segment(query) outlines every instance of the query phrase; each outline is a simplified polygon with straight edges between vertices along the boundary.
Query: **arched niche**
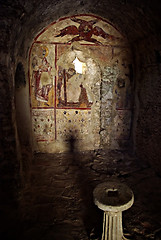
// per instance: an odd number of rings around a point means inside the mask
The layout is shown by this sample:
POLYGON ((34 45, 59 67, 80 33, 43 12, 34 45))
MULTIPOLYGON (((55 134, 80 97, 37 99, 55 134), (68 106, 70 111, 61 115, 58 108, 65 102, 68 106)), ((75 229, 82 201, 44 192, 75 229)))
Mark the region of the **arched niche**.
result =
POLYGON ((75 139, 79 150, 91 150, 106 147, 112 149, 124 149, 129 141, 130 137, 132 101, 132 66, 131 55, 127 41, 115 28, 102 18, 92 15, 80 15, 62 18, 46 27, 35 39, 30 50, 29 63, 30 91, 32 118, 32 126, 34 150, 42 152, 60 152, 68 150, 68 141, 71 137, 75 139))
POLYGON ((16 69, 15 76, 15 101, 16 119, 16 123, 18 135, 19 140, 21 148, 25 147, 30 146, 30 142, 31 140, 30 136, 31 132, 30 125, 30 114, 29 95, 29 90, 28 92, 29 86, 28 81, 26 81, 25 71, 22 62, 18 62, 16 69))

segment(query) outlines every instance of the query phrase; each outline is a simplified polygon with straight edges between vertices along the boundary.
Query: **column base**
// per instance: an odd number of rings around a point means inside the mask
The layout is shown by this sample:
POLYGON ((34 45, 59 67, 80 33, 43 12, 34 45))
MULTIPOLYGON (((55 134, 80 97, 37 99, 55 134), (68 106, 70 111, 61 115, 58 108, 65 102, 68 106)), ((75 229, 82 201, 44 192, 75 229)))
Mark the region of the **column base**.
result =
POLYGON ((122 221, 122 212, 104 212, 103 227, 102 240, 128 240, 123 236, 122 221))

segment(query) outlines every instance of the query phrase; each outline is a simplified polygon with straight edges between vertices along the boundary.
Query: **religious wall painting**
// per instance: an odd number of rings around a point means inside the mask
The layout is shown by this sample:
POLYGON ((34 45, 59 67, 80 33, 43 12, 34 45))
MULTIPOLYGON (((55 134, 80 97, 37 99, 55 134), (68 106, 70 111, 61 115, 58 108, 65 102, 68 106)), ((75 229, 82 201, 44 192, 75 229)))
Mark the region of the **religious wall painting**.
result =
POLYGON ((81 51, 75 51, 70 48, 72 47, 67 47, 63 54, 62 48, 63 49, 64 49, 64 45, 60 45, 59 47, 58 45, 57 55, 58 59, 57 68, 57 107, 60 108, 91 108, 92 104, 92 102, 90 96, 89 90, 86 89, 86 63, 79 60, 80 56, 78 55, 82 53, 81 51), (66 62, 65 64, 63 63, 66 62))
POLYGON ((81 15, 79 16, 75 16, 61 20, 61 19, 54 24, 51 24, 49 28, 43 33, 39 36, 37 37, 37 41, 43 41, 63 43, 67 43, 80 42, 81 44, 85 44, 106 45, 109 43, 115 43, 120 42, 121 39, 122 41, 122 37, 120 33, 108 23, 99 18, 97 18, 91 15, 81 15), (45 36, 48 35, 48 38, 45 36))
POLYGON ((99 18, 89 15, 81 15, 68 18, 61 19, 49 26, 36 38, 31 50, 30 59, 30 91, 32 110, 33 131, 37 143, 53 143, 50 148, 53 152, 63 148, 63 141, 67 140, 69 136, 74 134, 74 137, 79 141, 81 149, 92 149, 99 148, 100 144, 100 130, 103 126, 103 122, 105 122, 103 139, 109 138, 110 134, 113 139, 127 139, 129 135, 130 130, 131 112, 130 110, 125 118, 127 108, 130 108, 128 97, 129 98, 131 89, 125 66, 122 62, 119 62, 121 45, 123 44, 122 38, 119 32, 108 23, 99 18), (112 107, 102 108, 104 104, 108 105, 109 101, 112 107), (81 66, 81 72, 76 66, 76 62, 81 66), (113 120, 116 128, 112 130, 113 120), (117 111, 123 109, 123 111, 117 111))
POLYGON ((98 36, 103 38, 107 40, 114 40, 116 37, 113 36, 104 31, 103 29, 96 25, 95 25, 98 21, 98 19, 95 19, 88 21, 78 18, 74 17, 70 19, 73 20, 71 21, 78 23, 79 25, 78 27, 74 25, 71 25, 64 28, 60 30, 60 33, 55 37, 63 37, 66 35, 71 35, 75 36, 70 40, 71 43, 75 41, 84 41, 91 42, 97 44, 101 44, 101 42, 91 36, 98 36))
POLYGON ((53 100, 54 90, 54 68, 53 64, 54 60, 54 46, 50 46, 38 44, 34 44, 31 54, 31 63, 30 67, 31 83, 30 89, 31 93, 32 99, 31 98, 33 108, 34 107, 52 107, 54 104, 53 100))
POLYGON ((83 78, 80 74, 76 73, 75 69, 74 68, 70 68, 67 70, 60 67, 58 69, 57 94, 57 99, 58 97, 57 106, 57 107, 64 108, 89 108, 92 106, 92 102, 90 102, 88 97, 86 89, 83 85, 83 78))

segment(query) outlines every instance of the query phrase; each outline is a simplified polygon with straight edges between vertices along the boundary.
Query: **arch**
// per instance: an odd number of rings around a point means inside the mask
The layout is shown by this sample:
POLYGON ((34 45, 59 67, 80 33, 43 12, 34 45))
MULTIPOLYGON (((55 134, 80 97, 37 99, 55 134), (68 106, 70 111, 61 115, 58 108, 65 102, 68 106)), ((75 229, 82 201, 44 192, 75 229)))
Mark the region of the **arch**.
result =
POLYGON ((37 151, 49 152, 66 151, 68 147, 66 143, 71 134, 76 138, 79 149, 86 150, 96 149, 102 147, 118 148, 128 140, 130 135, 131 115, 131 83, 130 74, 131 58, 128 44, 125 38, 110 24, 105 20, 97 16, 89 14, 83 14, 62 18, 46 27, 35 38, 30 50, 29 65, 30 90, 34 144, 34 149, 37 151), (85 68, 81 73, 76 70, 75 61, 79 62, 79 64, 85 68))

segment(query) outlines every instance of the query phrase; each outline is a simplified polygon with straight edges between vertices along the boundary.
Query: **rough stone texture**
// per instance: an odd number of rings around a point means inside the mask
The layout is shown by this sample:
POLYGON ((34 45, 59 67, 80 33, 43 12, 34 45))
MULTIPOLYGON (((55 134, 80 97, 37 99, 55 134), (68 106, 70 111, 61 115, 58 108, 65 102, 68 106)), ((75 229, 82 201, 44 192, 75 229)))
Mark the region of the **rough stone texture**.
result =
MULTIPOLYGON (((139 240, 147 240, 154 239, 157 230, 159 231, 161 220, 161 211, 160 207, 161 191, 160 187, 161 179, 155 174, 153 170, 146 165, 142 165, 140 161, 130 154, 122 151, 86 151, 81 153, 51 154, 36 154, 32 160, 28 176, 25 180, 25 186, 22 190, 19 196, 20 203, 18 209, 12 210, 7 208, 7 213, 12 221, 6 223, 6 215, 1 223, 0 238, 9 240, 13 239, 17 240, 21 239, 28 240, 30 239, 35 240, 39 239, 46 240, 80 239, 81 240, 93 239, 100 240, 102 231, 103 212, 94 205, 93 191, 99 183, 114 181, 124 183, 130 187, 134 194, 134 203, 132 207, 123 213, 123 219, 124 235, 130 239, 139 240)), ((5 210, 1 207, 0 209, 2 213, 5 210)))
POLYGON ((136 77, 138 80, 136 83, 135 102, 136 106, 135 113, 135 119, 137 116, 137 123, 135 123, 134 127, 135 137, 136 135, 135 141, 136 151, 138 155, 143 161, 147 161, 150 165, 154 167, 159 175, 161 171, 160 162, 161 150, 160 146, 161 138, 161 128, 160 124, 161 118, 161 98, 160 91, 161 87, 160 74, 160 47, 158 44, 158 39, 161 39, 159 35, 157 38, 152 37, 142 41, 137 45, 137 50, 135 62, 136 62, 136 77))
POLYGON ((117 48, 113 50, 113 58, 111 62, 111 65, 107 66, 103 69, 102 77, 101 96, 101 128, 102 146, 106 148, 107 147, 111 149, 125 149, 129 148, 131 139, 130 138, 131 129, 132 97, 132 78, 130 77, 130 73, 131 57, 127 47, 122 48, 117 48))
MULTIPOLYGON (((44 1, 36 0, 17 0, 13 1, 9 0, 0 0, 0 28, 1 32, 0 45, 0 129, 0 154, 1 160, 0 164, 1 172, 1 203, 2 201, 1 209, 4 225, 9 223, 10 219, 15 220, 11 213, 16 210, 15 201, 18 190, 17 181, 21 173, 21 179, 26 180, 24 172, 28 172, 31 157, 28 153, 31 149, 27 150, 27 146, 23 147, 23 155, 27 155, 27 160, 19 161, 20 149, 17 133, 14 102, 15 86, 14 81, 17 64, 21 61, 24 67, 26 77, 28 73, 27 67, 29 50, 34 38, 42 29, 52 22, 55 21, 61 17, 84 13, 84 14, 91 13, 102 17, 106 19, 116 27, 127 39, 131 46, 135 62, 133 71, 134 79, 133 83, 135 88, 135 108, 133 112, 133 144, 138 155, 143 160, 148 160, 151 165, 160 173, 161 171, 160 154, 160 102, 160 42, 161 38, 159 34, 161 26, 161 19, 160 15, 161 9, 161 5, 159 0, 123 0, 109 1, 105 0, 101 1, 95 0, 91 1, 83 0, 76 0, 56 1, 48 0, 44 1)), ((145 200, 136 217, 137 224, 140 225, 140 216, 146 208, 146 201, 145 200)), ((151 179, 149 179, 150 187, 146 193, 144 198, 149 197, 149 191, 156 192, 156 185, 151 185, 151 179)), ((97 171, 104 171, 107 167, 100 164, 93 164, 93 168, 97 171)), ((138 183, 135 192, 139 191, 141 185, 143 189, 147 188, 147 183, 138 183)), ((149 171, 144 171, 143 175, 150 175, 149 171)), ((29 229, 34 233, 40 229, 29 229)), ((138 178, 139 173, 132 178, 138 178)), ((142 224, 147 227, 147 223, 142 224)), ((140 233, 142 229, 136 231, 140 233)))
MULTIPOLYGON (((13 87, 14 85, 14 75, 16 70, 16 66, 21 57, 25 67, 27 66, 26 61, 28 55, 28 51, 33 39, 39 31, 53 21, 63 16, 68 16, 79 13, 92 13, 105 18, 111 23, 126 37, 132 46, 134 42, 139 42, 139 39, 145 39, 149 36, 156 35, 160 26, 160 10, 161 6, 157 0, 153 1, 114 1, 100 1, 102 2, 94 1, 64 1, 47 1, 43 2, 39 1, 1 1, 1 9, 0 13, 1 25, 1 71, 8 72, 8 76, 5 77, 1 75, 1 82, 6 85, 8 95, 2 87, 1 99, 1 105, 2 112, 6 112, 6 108, 7 109, 14 109, 14 107, 11 103, 14 97, 13 87), (5 102, 5 109, 2 109, 4 106, 5 102), (10 105, 10 107, 6 107, 10 105)), ((14 122, 14 118, 9 124, 12 129, 14 122)), ((141 58, 143 62, 143 59, 147 54, 142 54, 141 58)), ((138 49, 136 47, 134 53, 137 53, 138 49)), ((6 118, 11 119, 6 113, 6 118)), ((136 77, 135 82, 140 81, 136 77)), ((156 39, 157 43, 159 41, 157 37, 156 39)), ((134 138, 132 142, 136 142, 134 138)), ((26 74, 27 72, 27 67, 26 67, 26 74)), ((135 116, 135 121, 137 120, 135 116)))

